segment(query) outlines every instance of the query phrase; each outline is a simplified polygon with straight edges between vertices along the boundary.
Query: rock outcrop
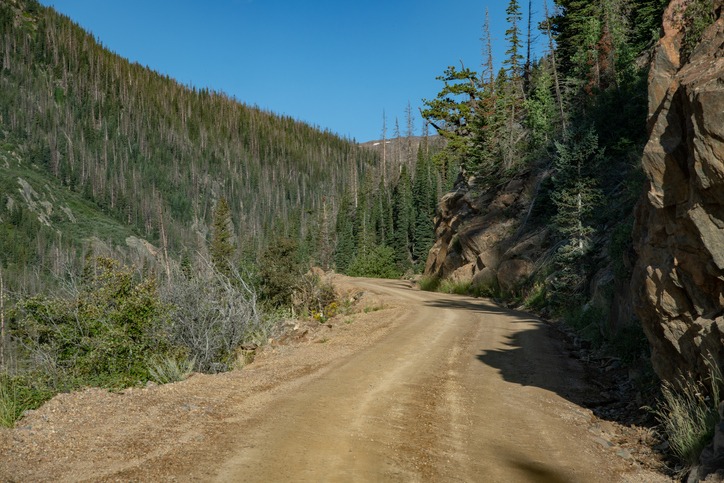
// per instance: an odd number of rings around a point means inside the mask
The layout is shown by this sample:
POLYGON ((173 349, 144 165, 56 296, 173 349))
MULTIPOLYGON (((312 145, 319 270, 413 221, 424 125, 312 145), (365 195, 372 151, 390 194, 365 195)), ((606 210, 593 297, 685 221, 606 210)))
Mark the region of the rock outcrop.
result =
POLYGON ((534 272, 536 261, 549 245, 549 229, 523 230, 535 191, 546 172, 514 179, 498 189, 479 193, 469 187, 467 182, 460 178, 455 190, 445 195, 438 206, 436 220, 436 241, 428 256, 424 274, 440 278, 448 278, 457 282, 469 282, 483 289, 500 289, 511 293, 534 272))
POLYGON ((715 0, 718 20, 704 32, 703 38, 686 61, 682 62, 682 44, 685 33, 682 14, 688 1, 673 0, 664 15, 664 34, 656 49, 649 78, 649 140, 644 152, 643 167, 648 179, 647 190, 637 206, 634 236, 638 257, 632 281, 635 308, 652 347, 652 360, 655 371, 662 379, 673 380, 681 373, 706 378, 708 373, 704 360, 709 354, 724 368, 724 21, 721 17, 723 0, 715 0))

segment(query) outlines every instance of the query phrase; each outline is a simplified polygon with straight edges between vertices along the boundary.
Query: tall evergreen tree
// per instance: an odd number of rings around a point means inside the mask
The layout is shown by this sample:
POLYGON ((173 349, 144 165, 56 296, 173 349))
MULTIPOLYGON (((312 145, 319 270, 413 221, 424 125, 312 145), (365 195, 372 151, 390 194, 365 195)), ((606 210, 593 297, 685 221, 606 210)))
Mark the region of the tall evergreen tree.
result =
POLYGON ((336 268, 339 272, 345 273, 354 257, 355 251, 355 235, 354 231, 355 219, 354 207, 349 195, 345 194, 343 197, 337 214, 336 227, 337 240, 334 257, 336 268))
POLYGON ((469 158, 470 141, 473 130, 473 124, 480 95, 480 83, 477 74, 473 71, 463 66, 459 70, 450 65, 439 79, 445 84, 434 100, 424 100, 425 108, 421 111, 422 115, 448 143, 446 149, 437 154, 436 160, 445 178, 458 175, 450 173, 454 167, 462 165, 465 169, 465 163, 469 158))
POLYGON ((415 170, 415 174, 413 182, 412 193, 414 212, 413 247, 412 253, 414 259, 418 265, 425 263, 428 253, 434 242, 434 229, 433 220, 435 208, 435 201, 436 197, 433 193, 432 172, 430 159, 419 152, 415 170))
POLYGON ((519 81, 523 75, 523 44, 521 36, 520 25, 522 18, 522 14, 518 0, 510 0, 506 11, 508 26, 505 34, 508 45, 507 56, 503 63, 507 68, 510 78, 514 82, 519 81))
POLYGON ((397 264, 401 271, 404 272, 411 267, 412 255, 410 251, 411 241, 413 232, 414 210, 410 175, 407 166, 403 165, 401 171, 399 180, 394 190, 393 203, 394 233, 392 243, 397 264))
POLYGON ((233 229, 230 209, 225 197, 221 197, 217 202, 213 213, 212 232, 212 237, 209 249, 214 266, 222 273, 229 275, 231 267, 231 259, 234 253, 233 236, 233 229))

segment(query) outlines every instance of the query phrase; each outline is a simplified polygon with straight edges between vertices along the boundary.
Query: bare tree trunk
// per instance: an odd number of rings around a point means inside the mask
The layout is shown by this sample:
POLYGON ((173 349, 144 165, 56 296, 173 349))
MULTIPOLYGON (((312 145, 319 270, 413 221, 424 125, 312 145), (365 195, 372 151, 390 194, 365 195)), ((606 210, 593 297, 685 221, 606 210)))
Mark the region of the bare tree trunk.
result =
POLYGON ((161 239, 163 251, 163 256, 165 268, 167 279, 167 283, 171 284, 171 275, 170 264, 167 249, 167 240, 165 231, 165 227, 163 218, 163 214, 161 206, 160 196, 159 194, 158 209, 160 223, 161 239))
POLYGON ((382 176, 383 186, 386 186, 386 174, 387 170, 386 163, 386 143, 387 145, 386 138, 387 132, 386 119, 386 115, 384 109, 383 112, 382 138, 383 155, 382 156, 382 176))
POLYGON ((486 71, 488 79, 487 80, 490 86, 493 86, 495 82, 495 76, 493 58, 492 43, 490 31, 490 26, 489 11, 486 6, 486 14, 484 28, 484 38, 485 44, 483 56, 485 60, 484 71, 486 71))
POLYGON ((532 33, 532 0, 529 0, 528 5, 528 14, 527 37, 527 48, 526 61, 524 69, 524 90, 527 95, 530 84, 531 68, 531 55, 532 33))

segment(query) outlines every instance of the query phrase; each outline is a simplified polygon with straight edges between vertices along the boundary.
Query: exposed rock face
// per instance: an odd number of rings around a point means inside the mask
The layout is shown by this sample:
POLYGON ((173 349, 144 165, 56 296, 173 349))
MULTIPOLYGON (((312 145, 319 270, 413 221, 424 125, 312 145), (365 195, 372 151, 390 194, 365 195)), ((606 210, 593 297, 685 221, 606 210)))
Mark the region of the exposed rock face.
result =
POLYGON ((681 65, 682 26, 681 13, 687 1, 673 0, 664 16, 664 35, 656 50, 649 79, 649 122, 650 138, 644 152, 643 166, 648 178, 647 191, 637 206, 634 238, 639 256, 634 272, 632 286, 636 311, 652 346, 652 362, 657 373, 662 379, 673 380, 680 372, 706 378, 704 359, 709 352, 721 366, 724 362, 724 21, 721 17, 723 0, 715 1, 718 21, 706 30, 702 40, 685 64, 681 65))
POLYGON ((445 195, 439 204, 436 219, 436 242, 429 254, 425 271, 427 275, 450 279, 460 282, 470 282, 481 287, 499 286, 506 291, 512 291, 533 273, 536 258, 548 247, 549 233, 547 229, 520 233, 520 226, 525 218, 536 187, 545 174, 512 180, 495 192, 488 192, 476 195, 467 185, 465 181, 460 180, 454 191, 445 195))

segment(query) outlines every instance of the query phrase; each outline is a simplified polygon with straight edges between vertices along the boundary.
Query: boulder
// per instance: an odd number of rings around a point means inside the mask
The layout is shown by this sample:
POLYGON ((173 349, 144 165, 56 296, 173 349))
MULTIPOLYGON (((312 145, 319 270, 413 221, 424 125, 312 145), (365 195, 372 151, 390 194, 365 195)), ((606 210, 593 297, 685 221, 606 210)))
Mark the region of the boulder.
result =
POLYGON ((683 65, 681 47, 684 34, 680 16, 687 2, 676 0, 671 2, 664 16, 664 34, 656 49, 649 78, 649 140, 645 148, 642 163, 648 180, 645 192, 637 205, 634 232, 634 242, 638 257, 633 273, 631 289, 634 307, 652 347, 652 360, 655 371, 662 379, 671 380, 686 372, 705 380, 709 372, 703 360, 709 356, 724 367, 724 248, 724 57, 721 52, 724 41, 724 20, 721 16, 722 0, 715 1, 718 20, 705 31, 702 40, 683 65))
POLYGON ((469 263, 457 269, 451 274, 450 278, 453 282, 462 283, 472 282, 475 270, 475 263, 469 263))
POLYGON ((501 289, 508 292, 515 290, 518 286, 527 280, 533 272, 534 266, 532 262, 522 259, 511 259, 501 263, 497 270, 498 280, 501 289))
POLYGON ((476 272, 472 279, 472 287, 480 289, 490 289, 496 286, 498 282, 498 275, 496 270, 492 268, 488 267, 484 267, 481 271, 476 272))

